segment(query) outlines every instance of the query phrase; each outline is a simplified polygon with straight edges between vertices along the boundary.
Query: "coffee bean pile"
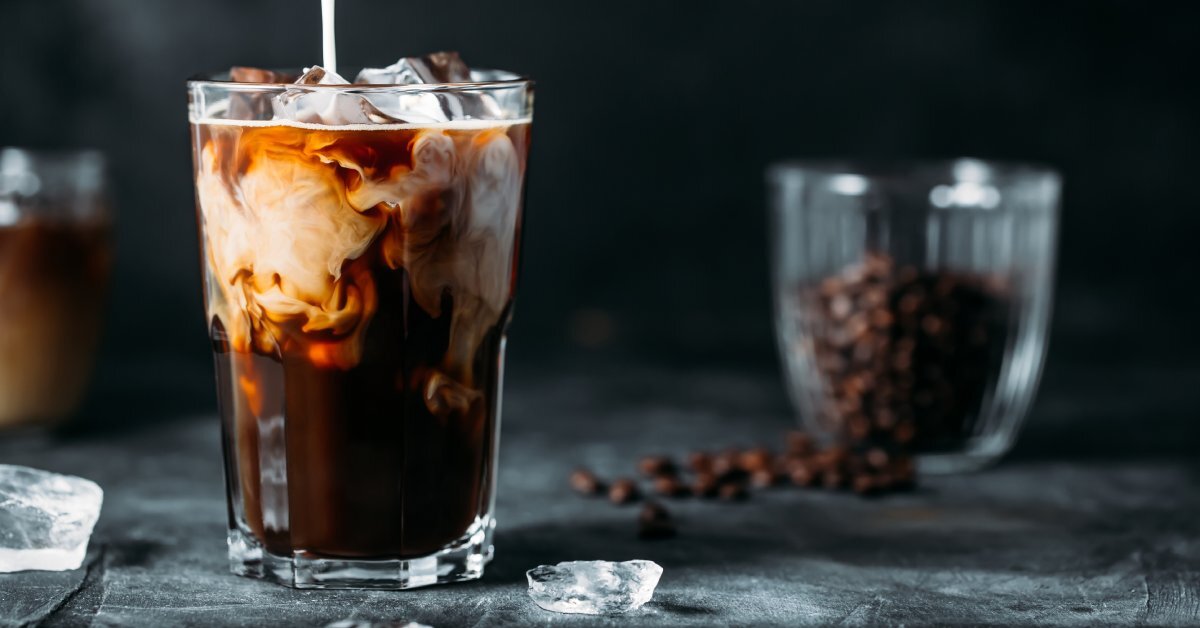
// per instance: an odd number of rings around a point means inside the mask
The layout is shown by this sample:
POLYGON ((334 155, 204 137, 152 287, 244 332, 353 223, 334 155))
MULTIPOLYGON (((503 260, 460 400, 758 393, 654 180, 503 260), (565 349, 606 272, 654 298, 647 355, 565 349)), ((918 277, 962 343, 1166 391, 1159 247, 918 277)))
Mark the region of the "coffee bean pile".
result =
POLYGON ((1010 302, 998 280, 983 275, 948 271, 923 271, 911 266, 897 266, 889 256, 870 253, 863 262, 823 281, 804 301, 814 343, 815 362, 826 391, 818 419, 852 449, 879 447, 888 452, 920 453, 957 450, 970 437, 990 384, 995 381, 1003 358, 1010 302))
MULTIPOLYGON (((808 434, 801 431, 788 432, 781 454, 763 446, 748 449, 728 448, 715 453, 698 451, 688 454, 685 465, 668 456, 646 456, 636 466, 641 482, 630 477, 621 477, 608 484, 587 469, 579 468, 572 473, 569 480, 571 487, 580 494, 590 496, 606 495, 610 502, 619 505, 629 504, 643 499, 643 484, 657 497, 677 499, 691 497, 737 502, 749 499, 752 490, 786 485, 852 491, 865 497, 915 487, 916 469, 913 458, 878 447, 855 449, 840 445, 820 448, 808 434)), ((675 535, 675 526, 667 509, 657 501, 647 500, 639 516, 639 537, 646 539, 668 538, 675 535)))

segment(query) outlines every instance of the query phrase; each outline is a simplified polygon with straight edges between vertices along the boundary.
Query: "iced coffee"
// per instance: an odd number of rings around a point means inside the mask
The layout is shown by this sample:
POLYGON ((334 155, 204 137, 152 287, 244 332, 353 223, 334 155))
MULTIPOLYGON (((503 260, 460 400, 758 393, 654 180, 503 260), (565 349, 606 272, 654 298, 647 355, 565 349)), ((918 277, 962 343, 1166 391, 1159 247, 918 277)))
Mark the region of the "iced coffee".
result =
POLYGON ((364 71, 354 84, 318 67, 294 75, 238 68, 226 79, 190 83, 196 186, 209 328, 215 360, 227 466, 231 560, 235 572, 304 587, 409 587, 478 577, 490 553, 505 332, 511 317, 520 237, 522 193, 530 135, 531 83, 506 73, 471 71, 452 53, 403 60, 392 68, 364 71))
POLYGON ((57 423, 69 417, 80 404, 89 379, 99 334, 110 263, 109 224, 102 196, 102 159, 93 152, 36 152, 9 148, 0 150, 0 427, 57 423))

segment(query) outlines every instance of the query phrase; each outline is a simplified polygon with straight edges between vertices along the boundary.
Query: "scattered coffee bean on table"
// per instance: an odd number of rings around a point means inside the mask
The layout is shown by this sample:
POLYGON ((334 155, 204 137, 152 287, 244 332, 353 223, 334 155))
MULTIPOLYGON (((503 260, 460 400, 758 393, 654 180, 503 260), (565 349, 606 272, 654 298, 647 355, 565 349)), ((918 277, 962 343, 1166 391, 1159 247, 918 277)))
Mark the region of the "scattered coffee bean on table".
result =
POLYGON ((812 487, 821 483, 821 474, 816 465, 808 461, 802 460, 798 460, 789 466, 789 478, 794 485, 802 487, 812 487))
POLYGON ((673 475, 661 475, 654 479, 654 489, 657 494, 668 497, 681 497, 689 494, 689 490, 681 479, 673 475))
POLYGON ((604 492, 605 487, 591 471, 581 468, 575 470, 570 477, 570 484, 573 489, 580 494, 592 496, 604 492))
POLYGON ((768 488, 776 485, 779 477, 774 469, 763 468, 765 469, 759 469, 751 473, 750 480, 751 485, 757 488, 768 488))
POLYGON ((627 504, 635 501, 639 499, 641 495, 636 483, 632 480, 627 478, 622 478, 613 482, 609 490, 608 494, 610 501, 616 504, 627 504))
POLYGON ((688 464, 692 471, 696 473, 713 473, 713 457, 706 452, 694 452, 688 455, 688 464))
MULTIPOLYGON (((917 479, 915 460, 898 446, 835 444, 822 448, 806 433, 796 429, 785 436, 782 455, 775 454, 771 448, 762 446, 749 449, 728 448, 715 455, 704 452, 692 452, 687 458, 690 474, 685 475, 673 459, 666 456, 649 456, 640 460, 636 466, 640 473, 647 476, 653 492, 666 497, 682 497, 688 495, 730 502, 745 501, 750 495, 750 487, 761 489, 787 482, 798 487, 822 487, 833 490, 848 489, 865 498, 913 488, 917 479)), ((675 525, 665 507, 653 500, 647 501, 639 513, 639 539, 667 539, 676 534, 675 525)), ((625 476, 614 481, 607 488, 608 500, 619 505, 640 500, 643 493, 637 481, 625 476)), ((605 484, 591 471, 579 467, 570 476, 570 486, 583 496, 605 493, 605 484)))
POLYGON ((771 469, 774 461, 773 455, 770 450, 764 447, 757 447, 743 452, 739 458, 739 465, 742 470, 750 474, 771 469))
POLYGON ((741 451, 735 448, 729 448, 715 455, 712 459, 712 472, 721 478, 731 479, 744 473, 741 467, 741 451))
POLYGON ((787 434, 786 441, 786 451, 789 456, 803 457, 813 454, 816 448, 815 443, 811 436, 804 432, 798 431, 792 431, 787 434))
POLYGON ((691 486, 693 495, 697 497, 708 498, 715 497, 717 494, 719 483, 716 475, 707 471, 696 473, 691 486))
POLYGON ((638 468, 641 473, 646 476, 651 477, 666 475, 673 475, 677 472, 677 468, 673 460, 666 456, 648 456, 643 458, 639 461, 638 468))

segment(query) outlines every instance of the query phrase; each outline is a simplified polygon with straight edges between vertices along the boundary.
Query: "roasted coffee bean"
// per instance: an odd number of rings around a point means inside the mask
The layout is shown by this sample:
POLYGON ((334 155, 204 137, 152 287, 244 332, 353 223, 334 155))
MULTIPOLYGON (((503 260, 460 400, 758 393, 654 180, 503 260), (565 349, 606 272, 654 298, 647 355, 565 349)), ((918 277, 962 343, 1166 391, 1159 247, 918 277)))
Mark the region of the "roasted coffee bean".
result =
POLYGON ((855 343, 851 355, 852 360, 856 366, 869 366, 875 359, 877 354, 876 345, 876 341, 868 337, 861 339, 855 343))
POLYGON ((669 475, 662 475, 654 479, 654 489, 657 494, 670 497, 678 497, 688 494, 688 489, 684 484, 677 476, 669 475))
POLYGON ((708 472, 712 473, 713 461, 713 457, 709 453, 700 451, 689 454, 688 460, 688 464, 692 471, 696 473, 708 472))
POLYGON ((712 497, 716 496, 719 487, 719 483, 716 475, 710 472, 699 472, 694 477, 691 488, 694 496, 699 497, 712 497))
POLYGON ((850 342, 856 342, 861 340, 870 329, 870 324, 868 316, 862 313, 851 316, 845 323, 845 334, 850 342))
POLYGON ((584 495, 596 495, 604 492, 605 487, 591 471, 581 468, 574 470, 570 477, 570 486, 577 492, 584 495))
POLYGON ((827 297, 832 297, 840 293, 843 287, 842 281, 837 277, 828 277, 821 282, 820 287, 821 294, 827 297))
POLYGON ((836 319, 843 319, 850 315, 852 311, 853 305, 850 299, 844 294, 837 294, 831 300, 829 306, 830 314, 836 319))
POLYGON ((633 480, 626 478, 622 478, 613 482, 609 490, 608 494, 610 501, 616 504, 625 504, 633 502, 640 498, 640 492, 636 484, 633 480))
POLYGON ((890 459, 887 453, 883 448, 875 447, 868 450, 865 455, 866 463, 872 468, 878 470, 884 469, 888 464, 890 459))
POLYGON ((744 485, 739 482, 726 482, 721 484, 718 489, 718 497, 724 501, 739 501, 747 499, 749 495, 744 485))
POLYGON ((643 475, 651 477, 662 475, 669 475, 677 472, 677 467, 672 459, 666 456, 656 456, 645 456, 638 462, 638 469, 643 475))
POLYGON ((798 464, 792 465, 789 470, 789 479, 795 486, 810 487, 815 486, 820 483, 822 479, 820 471, 813 466, 805 462, 801 462, 798 464))
POLYGON ((775 470, 771 469, 760 469, 751 473, 750 478, 751 485, 757 488, 768 488, 776 484, 779 477, 775 470))
POLYGON ((864 416, 856 414, 846 418, 846 432, 854 442, 864 441, 870 436, 871 430, 871 422, 864 416))
POLYGON ((739 458, 739 468, 748 473, 753 473, 757 471, 771 469, 773 462, 773 454, 766 448, 759 447, 743 452, 739 458))
POLYGON ((787 433, 786 442, 787 453, 797 455, 804 456, 813 453, 815 449, 815 445, 814 441, 810 435, 802 431, 795 430, 787 433))
POLYGON ((881 408, 876 411, 874 417, 874 425, 877 429, 885 431, 891 430, 896 426, 897 418, 895 413, 886 408, 881 408))
POLYGON ((841 471, 850 457, 850 451, 845 445, 832 445, 820 453, 816 460, 821 466, 823 471, 841 471))
POLYGON ((814 346, 816 364, 828 383, 829 397, 822 405, 822 420, 837 427, 847 442, 862 450, 881 445, 889 449, 918 451, 930 448, 953 448, 968 438, 991 379, 1002 361, 1006 337, 1010 287, 990 276, 941 269, 923 270, 915 266, 899 266, 887 255, 869 251, 860 264, 849 265, 838 275, 822 280, 818 297, 804 300, 816 309, 808 313, 821 331, 814 346))
POLYGON ((718 454, 713 458, 712 471, 720 481, 730 481, 745 477, 745 471, 741 469, 741 451, 736 449, 729 449, 718 454))
POLYGON ((886 312, 886 310, 878 309, 886 306, 888 299, 887 289, 884 285, 875 284, 865 288, 858 301, 859 307, 863 310, 878 312, 886 312))
POLYGON ((659 503, 649 500, 642 508, 638 516, 639 530, 638 536, 642 539, 651 540, 670 538, 676 535, 676 527, 667 509, 659 503))
POLYGON ((737 449, 729 448, 717 453, 712 459, 712 472, 719 474, 732 469, 737 468, 740 459, 741 451, 737 449))

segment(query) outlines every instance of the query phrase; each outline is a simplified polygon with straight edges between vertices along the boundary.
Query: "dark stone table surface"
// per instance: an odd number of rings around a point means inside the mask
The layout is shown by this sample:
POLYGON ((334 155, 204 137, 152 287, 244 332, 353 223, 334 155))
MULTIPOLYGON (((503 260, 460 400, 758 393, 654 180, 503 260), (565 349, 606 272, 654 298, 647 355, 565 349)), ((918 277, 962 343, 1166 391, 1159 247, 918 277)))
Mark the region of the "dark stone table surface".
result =
POLYGON ((1200 421, 1194 405, 1200 373, 1196 368, 1128 368, 1075 365, 1051 370, 1020 444, 1000 466, 979 474, 925 479, 916 492, 874 499, 810 490, 781 489, 756 493, 744 504, 678 501, 679 537, 654 543, 635 539, 635 509, 577 497, 565 486, 568 470, 582 462, 605 474, 626 473, 640 454, 776 440, 790 425, 790 412, 772 370, 661 369, 645 367, 518 370, 506 391, 495 560, 482 581, 403 592, 296 591, 228 574, 224 546, 225 512, 216 417, 161 417, 131 402, 131 426, 54 435, 9 435, 0 439, 0 461, 84 475, 101 483, 107 495, 84 569, 68 572, 0 575, 0 626, 323 626, 336 620, 415 621, 434 626, 553 625, 1044 624, 1065 625, 1200 625, 1200 421), (562 560, 652 558, 666 569, 653 600, 634 614, 613 618, 553 614, 537 608, 526 596, 525 569, 562 560))

